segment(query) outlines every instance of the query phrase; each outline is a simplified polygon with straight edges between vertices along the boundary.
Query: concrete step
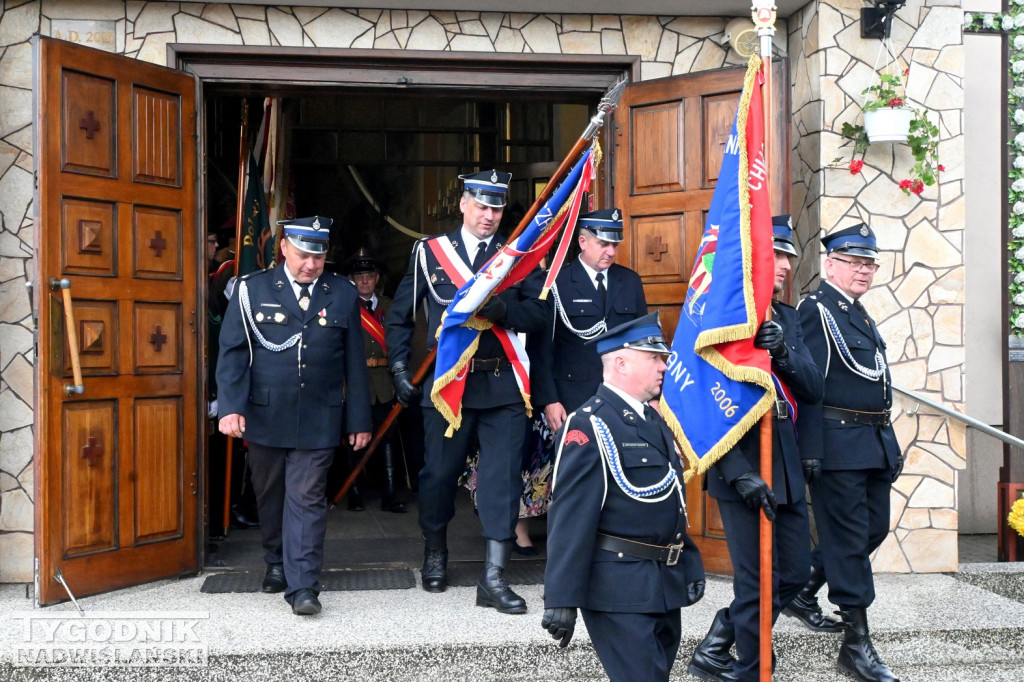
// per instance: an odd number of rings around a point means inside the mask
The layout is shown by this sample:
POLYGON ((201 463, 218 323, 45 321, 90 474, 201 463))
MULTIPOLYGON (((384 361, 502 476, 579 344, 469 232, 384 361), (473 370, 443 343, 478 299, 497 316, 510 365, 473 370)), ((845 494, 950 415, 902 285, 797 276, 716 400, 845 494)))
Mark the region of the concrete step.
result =
MULTIPOLYGON (((12 651, 25 641, 23 621, 13 617, 18 612, 72 619, 81 618, 70 603, 33 611, 23 588, 0 587, 0 649, 0 680, 282 680, 496 680, 605 680, 582 623, 570 648, 561 651, 540 627, 543 586, 516 587, 530 605, 527 615, 509 616, 475 606, 473 587, 454 587, 442 594, 428 594, 419 589, 323 593, 324 612, 316 617, 294 617, 278 594, 201 594, 202 575, 175 581, 166 581, 80 600, 86 614, 189 611, 209 614, 195 630, 209 650, 208 664, 200 668, 29 668, 13 666, 12 651)), ((876 648, 903 681, 1024 680, 1024 603, 949 575, 877 575, 877 598, 868 615, 876 648)), ((834 668, 841 635, 812 633, 786 616, 776 625, 777 682, 849 680, 834 668)), ((683 637, 673 680, 693 680, 686 672, 687 660, 718 610, 731 600, 731 580, 710 577, 705 600, 683 611, 683 637)), ((1024 578, 1021 567, 998 578, 1010 585, 1024 578)))

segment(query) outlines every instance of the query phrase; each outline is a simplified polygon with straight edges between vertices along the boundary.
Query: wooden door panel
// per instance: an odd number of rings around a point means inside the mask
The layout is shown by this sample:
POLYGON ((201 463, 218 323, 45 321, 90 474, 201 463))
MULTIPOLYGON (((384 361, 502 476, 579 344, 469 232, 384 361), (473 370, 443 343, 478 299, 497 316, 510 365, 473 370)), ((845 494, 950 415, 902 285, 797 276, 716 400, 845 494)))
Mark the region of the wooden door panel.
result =
POLYGON ((60 245, 62 260, 62 271, 71 274, 80 274, 117 276, 117 263, 113 247, 116 238, 115 229, 115 204, 104 201, 93 201, 72 197, 62 198, 61 233, 62 238, 60 245))
MULTIPOLYGON (((746 67, 741 67, 648 81, 628 86, 613 120, 616 193, 612 203, 624 212, 625 237, 617 252, 617 260, 639 272, 650 309, 660 309, 663 329, 669 339, 674 333, 721 166, 725 146, 735 116, 746 67)), ((706 569, 716 573, 732 573, 717 503, 702 490, 702 479, 691 480, 686 493, 691 533, 702 552, 706 569)), ((784 91, 788 80, 785 62, 776 62, 774 76, 776 108, 772 150, 772 196, 776 214, 788 207, 788 101, 784 91)))
POLYGON ((64 392, 73 383, 62 296, 56 292, 40 297, 40 338, 50 340, 49 348, 40 354, 36 441, 38 602, 44 604, 68 598, 53 576, 59 567, 76 597, 197 570, 200 559, 198 460, 202 416, 197 327, 198 285, 205 254, 197 238, 195 82, 192 77, 164 68, 45 37, 36 39, 39 159, 36 282, 66 278, 71 286, 85 393, 64 392))
POLYGON ((63 493, 66 498, 77 501, 63 518, 65 539, 63 557, 68 558, 117 548, 118 540, 116 533, 117 470, 114 455, 116 451, 115 442, 117 404, 112 400, 71 402, 64 406, 61 475, 63 493))
POLYGON ((117 86, 116 81, 67 69, 62 72, 61 102, 62 106, 61 126, 62 136, 61 154, 63 171, 114 177, 116 173, 116 108, 117 86))

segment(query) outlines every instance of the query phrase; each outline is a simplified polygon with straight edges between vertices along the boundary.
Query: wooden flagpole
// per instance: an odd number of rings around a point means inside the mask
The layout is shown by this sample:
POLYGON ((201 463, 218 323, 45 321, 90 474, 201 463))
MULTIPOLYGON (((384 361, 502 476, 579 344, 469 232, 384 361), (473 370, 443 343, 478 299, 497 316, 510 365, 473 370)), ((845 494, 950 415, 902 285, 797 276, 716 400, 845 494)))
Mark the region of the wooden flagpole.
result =
MULTIPOLYGON (((240 141, 236 212, 234 275, 238 276, 239 264, 242 242, 242 228, 245 206, 245 184, 247 168, 247 129, 248 111, 247 98, 243 98, 241 104, 240 141)), ((230 507, 233 449, 233 438, 229 435, 226 440, 225 459, 225 473, 223 511, 222 521, 225 535, 227 535, 230 523, 230 507)))
MULTIPOLYGON (((773 533, 772 524, 762 509, 759 520, 760 558, 759 678, 763 682, 770 682, 772 677, 773 576, 773 533)), ((763 82, 762 91, 764 160, 770 176, 771 160, 772 85, 771 78, 772 39, 775 32, 776 6, 773 0, 752 0, 752 19, 757 28, 762 66, 763 82)), ((760 430, 760 475, 771 489, 773 464, 772 449, 772 417, 770 409, 761 419, 760 430)), ((766 320, 771 319, 771 306, 766 312, 766 320)))
MULTIPOLYGON (((615 84, 602 98, 598 106, 598 112, 592 119, 583 133, 562 161, 532 205, 505 243, 510 243, 523 233, 531 223, 539 210, 550 198, 561 181, 569 172, 603 125, 605 117, 616 107, 626 83, 622 80, 615 84)), ((363 454, 330 502, 335 506, 348 491, 397 418, 404 407, 400 402, 396 402, 363 454)), ((436 343, 413 377, 412 383, 417 386, 421 385, 435 361, 437 349, 436 343)))

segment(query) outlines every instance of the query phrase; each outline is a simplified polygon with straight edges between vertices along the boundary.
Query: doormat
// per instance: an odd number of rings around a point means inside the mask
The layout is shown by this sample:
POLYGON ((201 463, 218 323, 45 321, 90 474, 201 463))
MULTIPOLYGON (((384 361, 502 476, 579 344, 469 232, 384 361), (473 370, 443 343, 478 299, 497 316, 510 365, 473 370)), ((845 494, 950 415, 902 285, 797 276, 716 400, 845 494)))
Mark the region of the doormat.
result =
MULTIPOLYGON (((504 571, 504 576, 509 585, 534 585, 543 584, 545 561, 541 560, 512 560, 504 571)), ((460 562, 448 564, 448 583, 452 586, 476 586, 483 570, 483 562, 460 562)))
MULTIPOLYGON (((343 591, 409 589, 414 587, 416 583, 412 569, 391 569, 330 570, 322 572, 321 579, 322 591, 343 591)), ((257 572, 226 572, 213 574, 206 578, 201 588, 201 593, 251 593, 260 592, 264 575, 263 571, 257 572)))

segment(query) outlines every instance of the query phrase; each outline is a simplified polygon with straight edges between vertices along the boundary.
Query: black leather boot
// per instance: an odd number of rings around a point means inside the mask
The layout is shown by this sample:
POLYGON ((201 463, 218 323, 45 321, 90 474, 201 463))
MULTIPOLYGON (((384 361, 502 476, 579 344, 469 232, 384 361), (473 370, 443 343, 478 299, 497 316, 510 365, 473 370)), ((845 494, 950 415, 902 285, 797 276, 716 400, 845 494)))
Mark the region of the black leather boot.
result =
POLYGON ((731 624, 726 622, 727 609, 721 609, 716 614, 707 634, 697 647, 692 656, 688 668, 689 673, 703 680, 714 682, 733 682, 739 680, 734 671, 736 660, 730 653, 730 649, 735 640, 735 632, 731 624))
POLYGON ((446 542, 446 528, 438 531, 425 531, 423 535, 425 544, 424 551, 424 564, 421 572, 423 590, 430 592, 444 592, 447 587, 447 564, 448 554, 446 542))
POLYGON ((527 612, 527 605, 523 598, 511 590, 504 578, 503 571, 507 566, 511 550, 512 541, 500 541, 488 539, 486 543, 486 554, 483 572, 477 586, 476 605, 496 608, 500 613, 511 614, 520 614, 527 612))
POLYGON ((394 513, 404 513, 407 511, 405 503, 400 499, 396 492, 395 486, 394 463, 393 450, 389 443, 383 446, 386 482, 381 501, 381 510, 394 513))
POLYGON ((900 682, 887 665, 881 660, 870 639, 865 607, 840 610, 844 628, 844 635, 837 661, 838 668, 843 672, 866 682, 900 682))
POLYGON ((823 572, 812 566, 808 583, 801 591, 783 610, 783 614, 796 618, 802 622, 807 628, 819 632, 839 632, 843 630, 843 625, 840 621, 824 615, 820 606, 816 595, 825 582, 825 577, 823 572))
MULTIPOLYGON (((347 494, 347 506, 350 511, 365 511, 365 502, 358 484, 354 481, 347 494)), ((355 459, 353 451, 348 447, 346 447, 346 471, 351 472, 355 465, 355 459)))

